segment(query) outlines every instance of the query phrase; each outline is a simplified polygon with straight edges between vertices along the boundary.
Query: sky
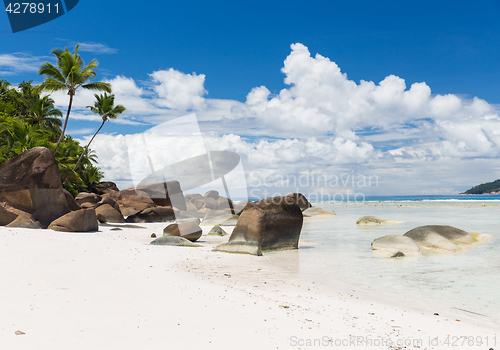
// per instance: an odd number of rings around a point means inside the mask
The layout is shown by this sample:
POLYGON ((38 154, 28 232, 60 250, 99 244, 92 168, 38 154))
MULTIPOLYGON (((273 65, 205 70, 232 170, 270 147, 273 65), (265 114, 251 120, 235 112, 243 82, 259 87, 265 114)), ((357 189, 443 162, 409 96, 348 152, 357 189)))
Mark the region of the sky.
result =
MULTIPOLYGON (((68 47, 71 52, 80 43, 79 53, 85 61, 98 59, 97 80, 111 83, 117 102, 128 110, 114 121, 108 122, 92 144, 106 179, 125 187, 131 185, 131 175, 128 142, 137 134, 179 117, 195 113, 206 150, 232 150, 240 155, 249 189, 255 198, 298 190, 310 196, 355 194, 370 195, 456 194, 478 184, 500 179, 500 95, 500 69, 498 62, 500 51, 500 1, 426 1, 412 2, 390 1, 335 1, 169 2, 152 0, 148 2, 80 0, 75 8, 55 20, 18 33, 12 33, 6 13, 0 14, 0 77, 14 84, 24 81, 42 82, 37 70, 44 61, 55 62, 51 49, 68 47)), ((78 90, 67 131, 85 145, 100 125, 101 118, 84 108, 94 102, 94 94, 78 90)), ((152 153, 182 152, 185 157, 196 155, 198 144, 188 136, 175 139, 175 145, 149 148, 152 153)), ((63 92, 51 95, 62 112, 66 112, 68 97, 63 92)))

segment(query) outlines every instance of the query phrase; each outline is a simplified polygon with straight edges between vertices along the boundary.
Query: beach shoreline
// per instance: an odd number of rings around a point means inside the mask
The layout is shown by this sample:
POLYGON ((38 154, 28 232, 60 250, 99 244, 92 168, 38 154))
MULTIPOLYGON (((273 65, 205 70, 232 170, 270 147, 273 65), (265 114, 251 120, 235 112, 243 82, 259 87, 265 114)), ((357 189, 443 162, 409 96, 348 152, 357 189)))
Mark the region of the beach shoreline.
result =
MULTIPOLYGON (((0 294, 1 306, 0 343, 5 349, 166 349, 212 349, 308 349, 321 347, 387 349, 409 348, 430 349, 450 349, 455 341, 459 346, 465 336, 475 344, 466 348, 484 349, 487 340, 494 349, 493 341, 500 342, 495 330, 498 325, 478 316, 443 312, 434 316, 435 310, 413 309, 411 305, 399 305, 371 292, 339 281, 336 289, 301 275, 293 251, 267 254, 261 257, 212 252, 212 248, 229 237, 201 236, 201 248, 149 246, 151 232, 161 235, 165 223, 139 225, 147 229, 124 228, 120 231, 112 231, 112 226, 101 226, 100 232, 79 234, 40 230, 1 228, 0 258, 6 272, 0 294), (17 336, 16 331, 26 333, 17 336)), ((203 227, 205 235, 211 227, 203 227)))

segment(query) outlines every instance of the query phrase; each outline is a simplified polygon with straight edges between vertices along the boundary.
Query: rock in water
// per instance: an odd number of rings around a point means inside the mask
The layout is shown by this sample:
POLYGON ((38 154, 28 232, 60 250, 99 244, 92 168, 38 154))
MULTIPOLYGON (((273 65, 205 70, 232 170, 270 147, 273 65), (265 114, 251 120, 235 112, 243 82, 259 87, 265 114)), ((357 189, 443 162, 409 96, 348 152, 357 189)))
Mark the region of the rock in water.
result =
POLYGON ((83 209, 71 212, 55 220, 50 224, 48 228, 56 231, 73 232, 87 232, 98 231, 98 223, 95 211, 94 209, 83 209))
POLYGON ((304 217, 316 217, 320 216, 321 217, 336 216, 336 214, 334 212, 328 211, 318 207, 312 207, 306 209, 302 212, 304 217))
POLYGON ((451 226, 443 225, 429 225, 415 228, 405 233, 404 236, 411 238, 418 244, 425 249, 432 250, 443 251, 458 252, 463 250, 462 246, 481 244, 488 239, 489 235, 469 232, 451 226))
POLYGON ((202 230, 195 221, 186 221, 185 222, 175 223, 171 224, 164 228, 163 232, 163 236, 179 236, 189 240, 189 241, 194 242, 199 239, 202 235, 202 230))
POLYGON ((31 214, 33 219, 40 222, 44 229, 54 220, 69 212, 65 195, 63 191, 59 169, 50 150, 43 147, 35 147, 15 157, 0 165, 0 202, 5 202, 13 207, 31 214))
POLYGON ((202 247, 201 245, 192 243, 192 242, 182 237, 176 236, 164 236, 154 240, 149 244, 154 245, 162 245, 175 246, 196 247, 202 247))
POLYGON ((408 237, 396 235, 388 235, 376 239, 371 243, 373 255, 381 257, 393 257, 412 256, 421 255, 420 249, 417 243, 412 239, 408 237))
POLYGON ((298 203, 291 197, 283 196, 277 197, 269 198, 255 202, 253 206, 248 208, 243 211, 229 239, 228 243, 219 245, 215 249, 216 251, 235 252, 240 252, 248 250, 249 242, 257 242, 257 248, 247 253, 255 255, 260 251, 273 250, 297 249, 301 230, 303 222, 303 215, 298 203), (238 245, 245 246, 240 250, 238 245))
POLYGON ((356 225, 379 225, 384 223, 388 221, 388 220, 383 219, 373 216, 364 216, 362 217, 356 221, 356 225))
POLYGON ((300 193, 291 193, 286 196, 294 199, 299 206, 302 211, 306 210, 307 208, 311 208, 312 206, 304 195, 300 193))

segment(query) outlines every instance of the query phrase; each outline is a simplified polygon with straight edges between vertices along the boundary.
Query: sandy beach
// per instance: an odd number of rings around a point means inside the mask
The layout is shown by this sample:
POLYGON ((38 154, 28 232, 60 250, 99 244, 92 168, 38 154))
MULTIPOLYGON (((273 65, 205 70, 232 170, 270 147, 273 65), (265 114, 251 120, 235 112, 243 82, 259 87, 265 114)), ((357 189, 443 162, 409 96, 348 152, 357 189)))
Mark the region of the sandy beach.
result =
POLYGON ((268 254, 261 257, 213 252, 211 248, 229 238, 205 235, 211 227, 203 227, 204 233, 201 239, 202 248, 149 246, 151 232, 160 235, 165 224, 140 224, 143 228, 125 228, 118 230, 112 226, 101 226, 99 232, 79 234, 40 230, 0 228, 0 256, 2 268, 2 287, 0 291, 0 348, 17 350, 102 349, 313 349, 322 347, 384 349, 496 349, 500 342, 499 325, 479 316, 450 313, 429 309, 419 309, 359 289, 339 281, 337 289, 299 275, 300 268, 291 251, 268 254))

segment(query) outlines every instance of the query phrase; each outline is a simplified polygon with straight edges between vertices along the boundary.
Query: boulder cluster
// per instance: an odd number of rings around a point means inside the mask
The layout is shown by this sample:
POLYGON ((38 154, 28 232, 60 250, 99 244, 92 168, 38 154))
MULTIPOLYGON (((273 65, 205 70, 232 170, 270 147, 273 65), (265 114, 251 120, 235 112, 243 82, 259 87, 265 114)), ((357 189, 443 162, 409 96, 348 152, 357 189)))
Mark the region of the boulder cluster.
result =
POLYGON ((303 194, 297 193, 254 201, 241 201, 236 204, 230 199, 220 195, 218 191, 212 190, 203 194, 183 194, 179 181, 167 181, 142 184, 137 187, 119 190, 113 182, 101 183, 95 188, 93 193, 81 192, 74 198, 62 185, 58 166, 49 149, 37 146, 0 165, 0 226, 41 229, 49 229, 68 232, 91 232, 99 230, 99 223, 105 224, 169 222, 163 231, 163 236, 151 241, 153 245, 199 246, 193 243, 200 239, 202 232, 200 225, 211 226, 210 235, 223 236, 227 234, 221 226, 235 226, 227 243, 218 245, 214 251, 262 255, 262 251, 292 249, 297 249, 304 217, 315 216, 332 216, 336 214, 312 206, 303 194))
POLYGON ((388 235, 375 239, 372 243, 372 251, 375 256, 384 257, 397 257, 421 255, 424 251, 443 253, 443 252, 454 253, 463 252, 465 247, 480 244, 486 241, 490 235, 465 231, 451 226, 443 225, 427 225, 415 228, 407 232, 403 236, 395 235, 388 235))

